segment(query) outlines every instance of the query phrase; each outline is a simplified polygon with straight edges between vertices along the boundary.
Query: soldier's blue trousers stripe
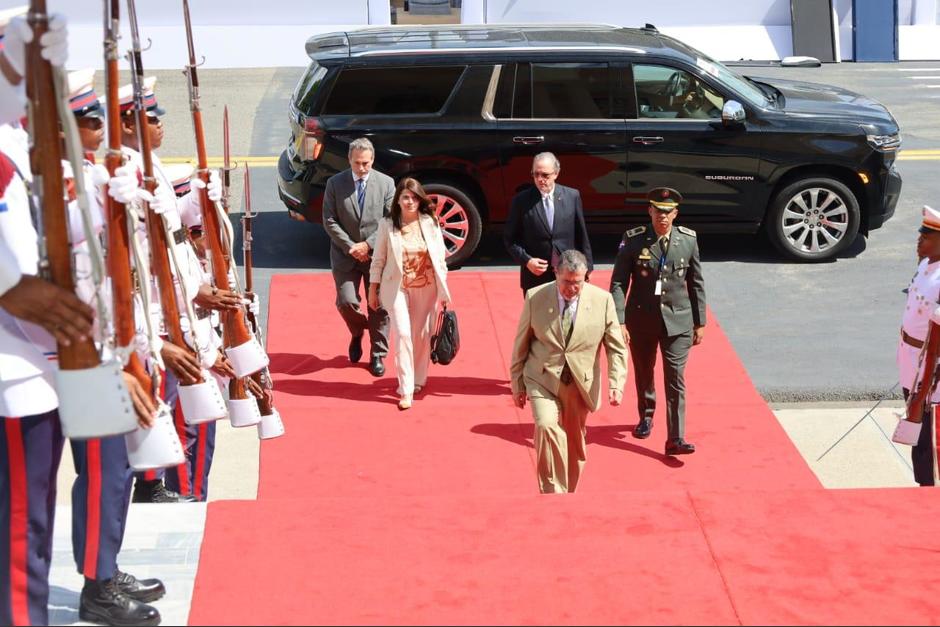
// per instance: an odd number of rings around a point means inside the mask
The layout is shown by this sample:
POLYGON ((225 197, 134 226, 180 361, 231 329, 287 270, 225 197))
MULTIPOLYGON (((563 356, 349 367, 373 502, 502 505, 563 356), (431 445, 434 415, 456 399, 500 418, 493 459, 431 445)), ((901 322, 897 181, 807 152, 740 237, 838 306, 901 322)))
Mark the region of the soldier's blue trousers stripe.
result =
POLYGON ((2 416, 3 427, 0 431, 0 563, 0 625, 48 625, 49 570, 51 562, 56 493, 56 477, 64 443, 58 414, 55 410, 47 413, 20 418, 2 416))

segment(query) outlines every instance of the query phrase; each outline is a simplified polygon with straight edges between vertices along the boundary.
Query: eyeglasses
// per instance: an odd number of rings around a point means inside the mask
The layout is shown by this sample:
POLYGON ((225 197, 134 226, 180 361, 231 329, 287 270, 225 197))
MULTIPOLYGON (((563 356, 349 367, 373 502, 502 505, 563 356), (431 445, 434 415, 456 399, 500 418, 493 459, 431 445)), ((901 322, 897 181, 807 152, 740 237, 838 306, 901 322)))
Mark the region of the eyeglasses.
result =
POLYGON ((548 179, 553 177, 557 175, 557 173, 553 171, 554 172, 532 172, 532 176, 535 178, 548 179))

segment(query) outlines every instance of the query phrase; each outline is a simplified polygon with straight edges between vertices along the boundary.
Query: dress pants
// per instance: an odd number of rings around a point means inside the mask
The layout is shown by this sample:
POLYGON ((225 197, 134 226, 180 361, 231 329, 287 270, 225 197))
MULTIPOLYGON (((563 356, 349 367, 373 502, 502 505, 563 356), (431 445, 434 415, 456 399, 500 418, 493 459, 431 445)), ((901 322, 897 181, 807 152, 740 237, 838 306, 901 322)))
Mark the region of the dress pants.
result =
MULTIPOLYGON (((914 478, 917 483, 923 487, 935 486, 936 477, 936 466, 937 444, 934 439, 936 406, 928 402, 922 418, 922 425, 918 441, 911 449, 911 456, 914 478)), ((909 389, 902 388, 905 401, 909 396, 909 389)))
POLYGON ((575 382, 560 384, 557 397, 551 394, 541 386, 526 380, 527 393, 531 406, 535 424, 534 439, 539 487, 541 493, 558 493, 575 492, 586 461, 586 420, 589 410, 575 382))
POLYGON ((683 334, 666 336, 665 325, 661 323, 659 329, 653 329, 643 326, 627 325, 630 336, 629 347, 633 363, 639 418, 652 419, 655 411, 656 399, 654 376, 657 348, 662 352, 664 364, 664 380, 666 392, 667 441, 685 437, 685 390, 684 371, 692 344, 693 333, 691 329, 683 334))
POLYGON ((368 287, 370 267, 368 263, 360 263, 350 270, 332 270, 336 291, 336 306, 353 337, 362 335, 367 328, 369 332, 371 356, 385 357, 388 353, 389 313, 385 309, 373 310, 367 307, 360 297, 360 286, 368 287))
POLYGON ((133 474, 128 465, 127 449, 124 435, 98 439, 70 441, 77 476, 72 489, 72 532, 73 554, 79 573, 92 580, 105 581, 114 577, 117 570, 117 557, 121 549, 127 518, 133 474))
POLYGON ((215 448, 216 420, 195 425, 187 424, 181 407, 178 402, 174 415, 174 422, 184 450, 186 461, 178 466, 166 469, 165 484, 167 488, 180 494, 194 496, 199 501, 207 500, 208 480, 215 448))
POLYGON ((413 395, 415 385, 425 385, 430 363, 430 340, 433 333, 437 301, 437 288, 434 282, 424 287, 400 289, 395 298, 390 314, 392 327, 395 333, 396 347, 395 361, 398 379, 397 393, 402 397, 413 395))
POLYGON ((0 625, 48 625, 49 574, 51 561, 56 494, 56 478, 64 443, 57 409, 50 412, 21 418, 3 417, 0 432, 0 503, 0 625))

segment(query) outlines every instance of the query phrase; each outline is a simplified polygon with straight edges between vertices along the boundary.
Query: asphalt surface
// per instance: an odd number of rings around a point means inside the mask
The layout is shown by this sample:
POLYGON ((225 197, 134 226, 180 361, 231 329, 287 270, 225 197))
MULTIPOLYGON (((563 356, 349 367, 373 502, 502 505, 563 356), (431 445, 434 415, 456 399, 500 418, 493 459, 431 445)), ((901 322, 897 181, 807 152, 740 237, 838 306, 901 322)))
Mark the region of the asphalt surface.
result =
MULTIPOLYGON (((916 267, 914 249, 922 204, 940 208, 939 153, 930 158, 905 158, 903 149, 940 149, 940 61, 892 64, 830 64, 820 68, 736 67, 743 74, 833 84, 866 94, 886 104, 899 121, 904 141, 898 167, 905 182, 895 216, 867 238, 860 237, 841 257, 829 263, 807 264, 783 261, 760 236, 700 236, 708 301, 718 323, 729 337, 757 387, 769 401, 781 402, 865 400, 899 395, 894 357, 905 288, 916 267)), ((288 142, 287 103, 303 68, 239 69, 200 72, 203 115, 210 158, 222 156, 222 108, 227 103, 230 113, 233 157, 266 157, 251 173, 253 210, 259 213, 254 223, 254 284, 264 301, 272 274, 329 270, 328 240, 321 226, 291 221, 277 199, 274 160, 288 142)), ((158 152, 164 159, 192 157, 194 146, 186 87, 181 72, 158 71, 157 97, 166 111, 167 138, 158 152)), ((486 235, 478 252, 465 267, 470 269, 514 267, 496 237, 486 235)), ((613 263, 618 237, 598 237, 591 240, 600 267, 613 263)), ((233 220, 236 226, 244 206, 240 173, 233 181, 233 220)), ((338 315, 335 320, 311 322, 342 325, 338 315)))

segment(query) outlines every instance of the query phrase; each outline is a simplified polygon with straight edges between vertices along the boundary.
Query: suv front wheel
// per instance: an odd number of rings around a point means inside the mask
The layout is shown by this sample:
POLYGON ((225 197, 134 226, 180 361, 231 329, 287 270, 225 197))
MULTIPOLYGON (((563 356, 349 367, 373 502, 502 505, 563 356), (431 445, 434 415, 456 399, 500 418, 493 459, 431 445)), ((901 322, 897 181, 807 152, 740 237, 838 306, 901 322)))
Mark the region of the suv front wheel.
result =
POLYGON ((478 246, 482 231, 482 222, 480 213, 476 205, 467 194, 448 184, 431 182, 422 185, 431 199, 442 232, 447 254, 447 262, 449 267, 457 267, 468 259, 478 246))
POLYGON ((767 232, 774 245, 785 255, 794 259, 806 261, 820 261, 832 258, 854 241, 859 229, 860 213, 858 202, 855 196, 847 186, 838 180, 826 177, 813 177, 798 180, 781 189, 775 196, 768 214, 767 232))

